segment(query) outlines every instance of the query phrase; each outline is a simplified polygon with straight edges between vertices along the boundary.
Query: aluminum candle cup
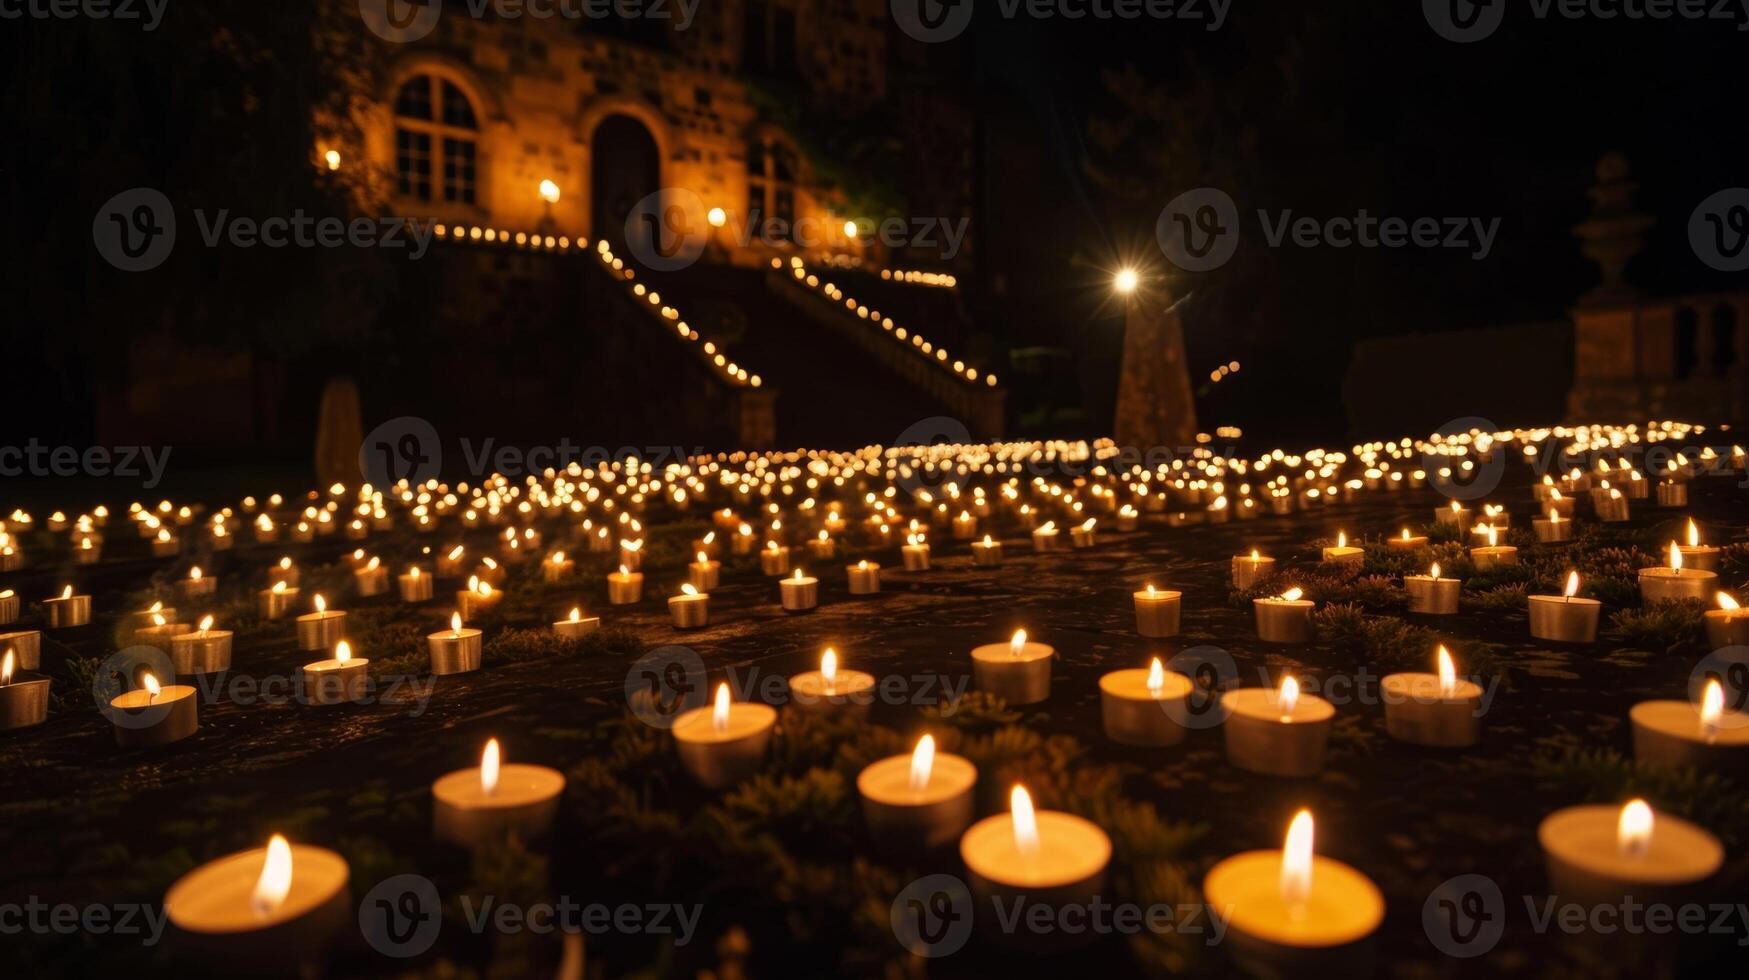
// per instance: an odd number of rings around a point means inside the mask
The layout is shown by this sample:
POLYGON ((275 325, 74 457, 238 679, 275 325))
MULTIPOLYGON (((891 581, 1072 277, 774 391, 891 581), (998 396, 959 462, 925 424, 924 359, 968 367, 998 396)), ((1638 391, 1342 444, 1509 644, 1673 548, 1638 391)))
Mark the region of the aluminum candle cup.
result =
POLYGON ((432 783, 435 837, 470 849, 514 832, 524 839, 540 840, 550 835, 566 780, 560 772, 546 767, 522 764, 503 764, 497 771, 495 784, 489 793, 482 784, 482 769, 478 767, 450 772, 432 783))
POLYGON ((1431 575, 1409 575, 1404 577, 1404 586, 1410 598, 1409 612, 1436 615, 1449 615, 1457 613, 1461 591, 1461 580, 1447 577, 1435 577, 1431 575))
POLYGON ((1532 527, 1539 543, 1548 544, 1567 542, 1571 540, 1573 522, 1565 519, 1557 521, 1552 519, 1538 518, 1532 520, 1532 527))
POLYGON ((15 622, 20 614, 21 606, 21 601, 18 595, 11 589, 0 592, 0 625, 7 625, 15 622))
POLYGON ((1043 701, 1049 698, 1054 648, 1045 644, 1025 641, 1023 633, 1018 643, 1012 641, 978 646, 972 650, 974 683, 977 688, 1002 698, 1010 704, 1029 704, 1043 701))
POLYGON ((718 727, 713 721, 714 706, 708 705, 685 712, 677 718, 672 731, 683 768, 703 787, 714 790, 725 788, 756 774, 763 763, 778 713, 768 705, 742 702, 730 704, 725 726, 718 727))
POLYGON ((1369 976, 1374 960, 1371 938, 1384 918, 1385 902, 1377 886, 1361 872, 1348 865, 1320 855, 1309 856, 1309 892, 1297 907, 1281 898, 1283 851, 1259 850, 1239 853, 1216 864, 1203 881, 1205 903, 1228 919, 1227 950, 1241 973, 1261 977, 1369 976))
POLYGON ((1620 847, 1622 807, 1611 805, 1585 805, 1561 809, 1544 818, 1538 829, 1538 839, 1543 851, 1551 892, 1563 901, 1589 906, 1609 904, 1619 906, 1626 895, 1643 905, 1662 904, 1678 906, 1696 896, 1723 864, 1724 850, 1715 837, 1702 828, 1672 815, 1657 812, 1652 818, 1651 832, 1638 852, 1620 847))
POLYGON ((92 605, 91 597, 87 595, 73 595, 47 599, 42 602, 48 628, 52 629, 73 628, 87 625, 90 621, 92 605))
POLYGON ((483 633, 480 629, 462 627, 443 630, 428 635, 428 649, 432 673, 439 675, 476 671, 481 665, 483 643, 483 633))
POLYGON ((1453 524, 1460 527, 1466 526, 1472 514, 1469 510, 1455 504, 1433 509, 1433 519, 1435 523, 1453 524))
POLYGON ((138 748, 163 746, 193 735, 198 730, 198 688, 185 685, 166 685, 154 696, 147 688, 128 691, 109 701, 111 723, 117 745, 122 748, 138 748))
POLYGON ((1601 522, 1618 523, 1627 521, 1630 517, 1630 511, 1627 499, 1615 492, 1594 501, 1593 505, 1595 514, 1601 522))
MULTIPOLYGON (((542 578, 544 582, 551 583, 563 581, 573 573, 575 566, 574 560, 567 558, 562 558, 556 561, 549 559, 541 563, 542 578)), ((629 552, 639 557, 637 566, 621 561, 634 571, 641 567, 641 550, 629 552)), ((622 560, 626 553, 622 551, 622 560)))
POLYGON ((1286 644, 1298 644, 1308 642, 1313 638, 1312 614, 1315 604, 1310 600, 1277 596, 1253 599, 1256 630, 1260 640, 1264 642, 1286 644))
POLYGON ((1251 556, 1234 556, 1231 565, 1231 581, 1235 589, 1244 590, 1250 588, 1274 574, 1276 561, 1273 557, 1251 556))
POLYGON ((1397 740, 1423 746, 1449 748, 1467 747, 1479 741, 1481 686, 1462 678, 1456 679, 1449 694, 1442 692, 1440 676, 1427 673, 1398 673, 1384 676, 1382 686, 1387 733, 1397 740))
POLYGON ((926 780, 913 782, 914 755, 889 756, 866 767, 858 774, 857 787, 872 842, 886 853, 913 855, 947 846, 959 838, 974 817, 974 792, 977 776, 976 766, 962 757, 949 754, 933 754, 926 780))
POLYGON ((974 565, 980 567, 995 567, 1001 565, 1003 558, 1003 548, 1002 543, 986 536, 986 540, 974 542, 970 547, 974 565))
POLYGON ((184 632, 171 637, 169 651, 177 676, 188 676, 222 672, 230 669, 231 663, 233 632, 226 630, 198 629, 191 632, 184 632))
POLYGON ((401 600, 408 603, 420 603, 433 599, 435 577, 424 573, 416 568, 397 577, 397 581, 401 600))
POLYGON ((40 668, 41 632, 34 630, 0 633, 0 657, 8 648, 15 652, 17 659, 16 668, 23 670, 36 670, 40 668))
POLYGON ((1685 701, 1655 700, 1637 703, 1630 710, 1636 766, 1670 769, 1692 768, 1701 774, 1716 773, 1730 777, 1749 773, 1749 714, 1721 709, 1716 720, 1709 724, 1703 720, 1701 707, 1685 701))
POLYGON ((356 589, 361 597, 371 597, 385 593, 388 587, 388 569, 380 564, 358 568, 354 573, 356 589))
POLYGON ((855 670, 837 669, 829 686, 822 671, 809 671, 789 677, 791 701, 799 710, 848 718, 865 718, 875 699, 875 679, 873 675, 855 670))
POLYGON ((343 642, 338 644, 335 658, 306 664, 302 671, 305 702, 314 705, 326 705, 353 702, 363 699, 367 692, 369 659, 353 658, 343 642))
MULTIPOLYGON (((997 903, 1003 908, 1039 905, 1056 908, 1090 905, 1103 890, 1111 849, 1110 840, 1096 824, 1069 813, 1047 810, 1034 813, 1035 841, 1028 852, 1016 840, 1016 820, 1013 812, 996 814, 974 823, 960 839, 960 853, 968 873, 968 883, 977 907, 988 908, 997 903)), ((1002 942, 1026 947, 1055 946, 1087 940, 1088 936, 1066 938, 1063 933, 1039 934, 1022 929, 995 934, 1002 942)))
POLYGON ((0 732, 35 726, 46 721, 51 680, 46 676, 28 672, 15 668, 15 673, 0 683, 0 732))
POLYGON ((1134 606, 1138 635, 1150 638, 1163 638, 1177 635, 1180 629, 1182 592, 1155 590, 1151 587, 1133 594, 1134 606))
POLYGON ((1688 507, 1688 495, 1686 483, 1672 481, 1659 483, 1656 488, 1656 501, 1659 507, 1666 508, 1688 507))
MULTIPOLYGON (((1729 646, 1749 645, 1749 612, 1738 608, 1709 610, 1704 613, 1704 620, 1709 644, 1714 650, 1729 646)), ((6 635, 0 635, 0 648, 4 647, 6 635)))
POLYGON ((599 629, 600 623, 599 617, 582 617, 579 610, 574 610, 572 617, 554 623, 553 627, 556 634, 563 638, 577 640, 595 632, 599 629))
POLYGON ((721 563, 715 560, 705 559, 688 564, 688 582, 697 590, 702 593, 706 593, 719 586, 721 563))
POLYGON ((348 887, 349 869, 343 857, 326 849, 299 844, 288 846, 287 888, 283 900, 259 912, 255 897, 264 875, 269 847, 235 853, 200 866, 177 880, 164 895, 164 911, 180 942, 203 968, 243 974, 262 970, 319 972, 328 944, 355 916, 348 887))
POLYGON ((837 556, 837 542, 828 537, 818 537, 809 540, 808 547, 811 557, 817 560, 830 560, 837 556))
POLYGON ((905 571, 925 571, 930 569, 930 546, 926 543, 919 542, 907 544, 901 547, 902 564, 905 571))
POLYGON ((1289 707, 1275 688, 1246 688, 1224 693, 1220 702, 1227 717, 1223 725, 1228 762, 1236 767, 1260 774, 1287 777, 1315 776, 1322 768, 1328 736, 1335 712, 1331 703, 1312 695, 1299 695, 1289 707))
POLYGON ((759 552, 759 560, 762 573, 769 577, 776 577, 788 574, 790 570, 790 550, 786 547, 767 547, 759 552))
POLYGON ((339 610, 323 610, 298 616, 295 621, 298 647, 302 651, 315 651, 332 649, 341 639, 347 614, 339 610))
POLYGON ((1174 672, 1161 672, 1158 687, 1149 687, 1151 669, 1136 668, 1108 672, 1100 678, 1103 727, 1107 737, 1122 744, 1142 746, 1171 746, 1182 741, 1186 731, 1182 722, 1189 716, 1186 700, 1194 690, 1194 684, 1185 675, 1174 672))
POLYGON ((641 601, 644 579, 643 573, 624 570, 609 573, 607 579, 609 604, 616 605, 634 604, 641 601))
POLYGON ((1496 546, 1481 546, 1468 549, 1473 566, 1478 570, 1484 570, 1499 566, 1519 564, 1516 546, 1498 545, 1496 546))
MULTIPOLYGON (((1428 546, 1428 540, 1427 536, 1398 536, 1384 539, 1388 549, 1394 551, 1412 551, 1428 546)), ((1325 560, 1330 560, 1327 556, 1325 560)))
POLYGON ((808 612, 816 608, 818 601, 818 579, 810 576, 804 576, 798 568, 794 576, 780 580, 780 598, 783 609, 787 612, 808 612))
POLYGON ((298 588, 289 586, 285 589, 277 590, 270 588, 262 590, 258 593, 258 612, 263 619, 272 620, 282 619, 291 609, 298 595, 298 588))
POLYGON ((863 595, 879 593, 881 589, 880 578, 880 564, 861 560, 855 565, 846 566, 848 592, 854 595, 863 595))
POLYGON ((1061 550, 1060 535, 1053 522, 1047 522, 1046 524, 1033 530, 1032 535, 1033 548, 1035 552, 1049 552, 1061 550))
POLYGON ((1071 527, 1071 546, 1077 549, 1084 549, 1093 547, 1096 542, 1095 528, 1084 524, 1071 527))
POLYGON ((1639 569, 1638 580, 1642 600, 1648 603, 1652 602, 1691 599, 1709 600, 1716 594, 1718 582, 1717 574, 1711 571, 1683 568, 1655 567, 1639 569))
POLYGON ((1530 631, 1533 638, 1559 642, 1590 643, 1595 641, 1601 609, 1600 601, 1585 598, 1543 595, 1533 595, 1528 598, 1530 631))
POLYGON ((218 579, 213 576, 199 575, 182 579, 177 582, 176 589, 179 599, 194 599, 209 598, 216 594, 218 579))
POLYGON ((710 598, 708 593, 693 592, 676 595, 668 598, 667 602, 672 624, 677 629, 695 629, 707 626, 709 621, 709 606, 710 598))

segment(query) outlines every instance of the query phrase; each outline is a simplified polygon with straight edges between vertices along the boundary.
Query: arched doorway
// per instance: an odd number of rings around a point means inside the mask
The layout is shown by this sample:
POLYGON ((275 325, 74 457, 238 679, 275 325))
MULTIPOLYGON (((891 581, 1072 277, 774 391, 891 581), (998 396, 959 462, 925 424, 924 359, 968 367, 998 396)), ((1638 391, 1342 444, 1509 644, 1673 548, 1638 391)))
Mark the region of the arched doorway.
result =
POLYGON ((660 163, 658 147, 652 135, 642 122, 628 115, 614 114, 606 117, 596 128, 591 138, 591 212, 594 238, 608 240, 616 246, 624 245, 626 218, 641 199, 660 190, 660 163))

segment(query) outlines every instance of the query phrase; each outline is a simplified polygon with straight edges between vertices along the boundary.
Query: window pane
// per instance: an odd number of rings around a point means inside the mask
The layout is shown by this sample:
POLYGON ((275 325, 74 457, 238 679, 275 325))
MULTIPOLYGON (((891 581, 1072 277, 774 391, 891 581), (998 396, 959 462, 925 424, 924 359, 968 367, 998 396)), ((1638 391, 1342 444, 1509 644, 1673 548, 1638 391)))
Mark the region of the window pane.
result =
POLYGON ((470 140, 447 139, 443 140, 444 195, 446 200, 472 204, 475 200, 475 144, 470 140))
POLYGON ((461 90, 448 81, 442 81, 443 121, 447 125, 476 130, 477 124, 473 110, 467 98, 461 90))
POLYGON ((396 129, 396 158, 397 190, 401 194, 428 201, 431 196, 431 149, 429 134, 396 129))
POLYGON ((396 101, 396 115, 404 117, 428 120, 432 118, 431 92, 432 77, 427 75, 418 75, 408 80, 401 88, 396 101))

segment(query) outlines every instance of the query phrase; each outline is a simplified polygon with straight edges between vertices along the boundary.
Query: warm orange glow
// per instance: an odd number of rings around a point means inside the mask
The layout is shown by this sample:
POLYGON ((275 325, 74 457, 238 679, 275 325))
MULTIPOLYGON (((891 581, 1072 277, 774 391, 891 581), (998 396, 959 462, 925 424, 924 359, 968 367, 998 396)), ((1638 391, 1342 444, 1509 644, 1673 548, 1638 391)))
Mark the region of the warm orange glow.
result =
POLYGON ((569 613, 569 621, 575 623, 581 621, 581 614, 580 607, 573 607, 569 613))
POLYGON ((1162 662, 1157 656, 1151 659, 1146 682, 1147 689, 1152 697, 1159 698, 1164 685, 1164 670, 1162 662))
POLYGON ((202 577, 203 574, 202 569, 198 566, 193 566, 190 570, 189 579, 195 581, 199 581, 202 577))
POLYGON ((1672 541, 1669 546, 1668 553, 1669 567, 1673 573, 1678 573, 1682 568, 1682 557, 1680 549, 1676 542, 1672 541))
POLYGON ((1564 596, 1569 599, 1577 595, 1579 587, 1579 573, 1575 570, 1571 570, 1567 579, 1564 591, 1564 596))
POLYGON ((316 613, 321 614, 326 611, 326 603, 324 598, 320 593, 316 593, 313 599, 313 606, 316 613))
POLYGON ((1011 815, 1015 845, 1023 856, 1030 856, 1037 853, 1039 844, 1037 823, 1032 800, 1024 787, 1016 784, 1011 791, 1011 815))
POLYGON ((715 694, 712 719, 714 731, 718 734, 726 734, 731 711, 731 703, 729 687, 726 682, 721 682, 718 687, 715 694))
POLYGON ((452 631, 452 635, 458 636, 462 628, 463 621, 459 611, 453 613, 450 623, 452 631))
POLYGON ((824 683, 826 693, 831 694, 835 692, 835 685, 837 674, 838 658, 834 649, 827 647, 822 655, 820 670, 824 683))
POLYGON ((493 738, 488 740, 483 750, 480 769, 481 788, 483 795, 492 796, 499 784, 501 764, 501 749, 497 740, 493 738))
POLYGON ((155 676, 148 671, 142 678, 142 683, 144 688, 148 694, 148 704, 161 694, 161 685, 155 676))
POLYGON ((1725 592, 1721 591, 1716 594, 1716 602, 1720 609, 1729 612, 1734 612, 1740 609, 1739 603, 1730 595, 1725 592))
POLYGON ((1290 602, 1300 600, 1303 595, 1303 590, 1298 587, 1292 587, 1280 594, 1277 599, 1290 602))
POLYGON ((215 621, 213 616, 209 614, 203 617, 199 622, 198 627, 198 631, 203 634, 209 631, 213 625, 215 621))
POLYGON ((6 651, 3 658, 0 658, 0 686, 10 685, 15 668, 16 656, 14 649, 9 647, 6 651))
POLYGON ((1687 521, 1687 544, 1691 547, 1699 547, 1700 543, 1698 529, 1692 518, 1687 521))
POLYGON ((1284 674, 1278 689, 1278 703, 1283 721, 1289 721, 1296 708, 1300 695, 1300 686, 1296 679, 1290 674, 1284 674))
POLYGON ((1012 637, 1010 645, 1011 655, 1016 658, 1020 656, 1027 641, 1027 632, 1023 629, 1017 629, 1012 637))
POLYGON ((912 756, 909 783, 910 789, 914 792, 920 792, 927 787, 932 771, 935 748, 935 741, 932 735, 925 734, 919 741, 912 756))
POLYGON ((1721 682, 1714 678, 1708 680, 1704 688, 1699 713, 1700 723, 1704 737, 1710 742, 1716 737, 1723 712, 1724 695, 1721 682))
POLYGON ((1284 843, 1279 881, 1279 893, 1282 901, 1291 907, 1302 907, 1310 895, 1312 884, 1314 836, 1314 822, 1310 811, 1302 809, 1292 819, 1284 843))
POLYGON ((64 589, 60 597, 62 600, 70 599, 73 595, 73 589, 71 585, 67 585, 64 589))
POLYGON ((1437 562, 1433 562, 1430 567, 1430 577, 1434 579, 1439 579, 1441 576, 1441 570, 1439 565, 1437 562))
POLYGON ((1347 547, 1346 531, 1339 531, 1337 548, 1343 548, 1347 547))
POLYGON ((1455 695, 1456 677, 1455 665, 1449 652, 1444 645, 1440 645, 1437 650, 1437 657, 1439 684, 1439 693, 1441 698, 1450 699, 1455 695))
POLYGON ((289 844, 284 836, 275 833, 267 845, 264 863, 251 896, 251 908, 257 919, 265 919, 277 911, 290 891, 293 872, 292 856, 289 844))
POLYGON ((1618 819, 1617 838, 1618 850, 1623 856, 1635 858, 1644 856, 1649 847, 1654 827, 1654 814, 1649 805, 1642 799, 1635 798, 1624 805, 1618 819))

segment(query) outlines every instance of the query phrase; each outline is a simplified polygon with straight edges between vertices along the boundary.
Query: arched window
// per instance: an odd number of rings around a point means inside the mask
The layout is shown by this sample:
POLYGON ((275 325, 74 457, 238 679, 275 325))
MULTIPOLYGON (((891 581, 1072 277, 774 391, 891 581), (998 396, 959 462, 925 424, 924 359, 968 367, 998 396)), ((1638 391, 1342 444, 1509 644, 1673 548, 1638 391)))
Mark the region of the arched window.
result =
POLYGON ((797 160, 794 152, 787 147, 770 139, 756 138, 749 146, 747 153, 748 184, 749 190, 748 214, 760 216, 762 225, 767 217, 778 221, 770 228, 787 240, 793 239, 797 191, 797 160))
POLYGON ((397 189, 401 195, 427 201, 434 200, 471 204, 475 202, 478 127, 475 112, 465 93, 451 82, 429 74, 416 75, 403 84, 395 100, 397 189), (435 179, 433 169, 434 147, 441 167, 435 179))

